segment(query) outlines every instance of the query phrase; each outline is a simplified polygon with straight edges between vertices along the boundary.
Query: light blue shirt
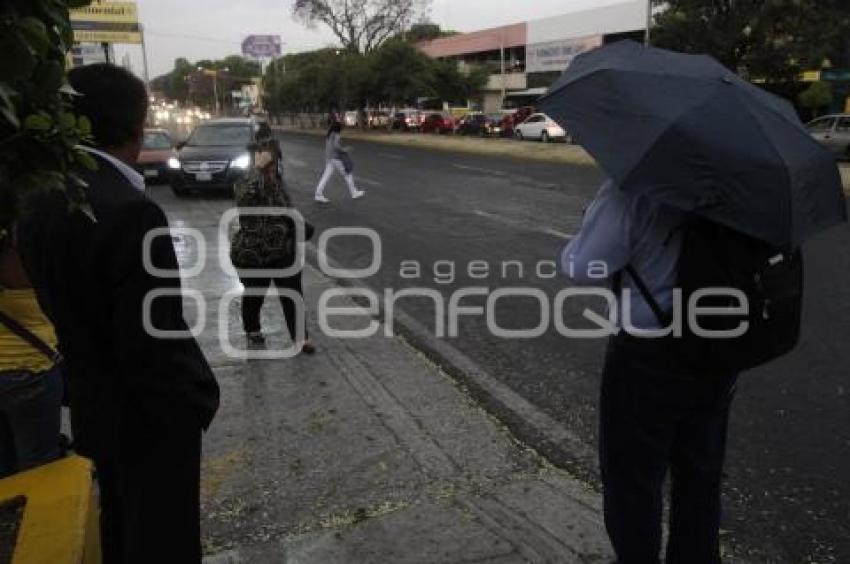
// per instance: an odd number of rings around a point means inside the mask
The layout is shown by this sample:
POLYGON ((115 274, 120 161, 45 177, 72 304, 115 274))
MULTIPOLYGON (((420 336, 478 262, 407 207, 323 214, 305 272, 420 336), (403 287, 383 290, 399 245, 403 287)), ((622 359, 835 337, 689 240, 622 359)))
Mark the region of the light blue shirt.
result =
MULTIPOLYGON (((633 266, 663 310, 671 312, 673 301, 673 289, 676 283, 677 265, 681 248, 681 235, 677 229, 683 221, 683 213, 671 207, 653 202, 644 197, 615 187, 610 180, 602 185, 593 201, 586 210, 579 233, 563 249, 560 259, 562 272, 576 285, 610 287, 612 276, 629 264, 633 266)), ((631 291, 631 320, 634 327, 644 329, 657 329, 661 325, 629 275, 623 274, 623 288, 631 291)), ((617 322, 621 326, 623 317, 621 309, 617 322)))

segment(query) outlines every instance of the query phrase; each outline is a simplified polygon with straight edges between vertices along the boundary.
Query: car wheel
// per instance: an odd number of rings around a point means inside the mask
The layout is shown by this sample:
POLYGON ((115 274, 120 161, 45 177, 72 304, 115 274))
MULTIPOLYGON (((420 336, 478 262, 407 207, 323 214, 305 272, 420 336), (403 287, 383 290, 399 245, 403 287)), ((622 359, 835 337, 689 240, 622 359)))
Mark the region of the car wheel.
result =
POLYGON ((521 131, 516 129, 514 135, 516 140, 521 141, 523 140, 523 135, 521 131))
POLYGON ((548 132, 544 130, 541 135, 541 142, 546 143, 550 142, 549 141, 549 136, 548 132))

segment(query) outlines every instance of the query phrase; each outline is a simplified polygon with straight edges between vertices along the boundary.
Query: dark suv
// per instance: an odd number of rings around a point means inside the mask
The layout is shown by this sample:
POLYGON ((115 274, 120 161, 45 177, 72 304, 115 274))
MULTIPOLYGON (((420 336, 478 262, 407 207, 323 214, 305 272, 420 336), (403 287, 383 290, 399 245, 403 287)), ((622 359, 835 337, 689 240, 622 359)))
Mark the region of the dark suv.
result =
POLYGON ((209 121, 198 125, 186 141, 178 145, 176 152, 169 160, 168 164, 171 171, 171 186, 175 195, 182 196, 193 190, 201 192, 222 191, 232 193, 234 184, 245 174, 251 165, 249 147, 256 139, 256 135, 260 127, 260 121, 254 118, 229 118, 209 121))

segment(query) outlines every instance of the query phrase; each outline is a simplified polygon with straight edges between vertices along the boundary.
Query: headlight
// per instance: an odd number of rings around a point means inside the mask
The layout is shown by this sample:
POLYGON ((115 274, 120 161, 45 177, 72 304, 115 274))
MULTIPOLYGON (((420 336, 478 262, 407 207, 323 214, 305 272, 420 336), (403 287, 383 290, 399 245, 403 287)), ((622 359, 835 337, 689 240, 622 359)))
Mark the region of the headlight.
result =
POLYGON ((180 161, 175 157, 170 157, 167 162, 169 168, 173 170, 179 170, 181 167, 180 161))
POLYGON ((251 163, 251 158, 249 154, 244 154, 231 161, 231 167, 239 169, 248 169, 251 163))

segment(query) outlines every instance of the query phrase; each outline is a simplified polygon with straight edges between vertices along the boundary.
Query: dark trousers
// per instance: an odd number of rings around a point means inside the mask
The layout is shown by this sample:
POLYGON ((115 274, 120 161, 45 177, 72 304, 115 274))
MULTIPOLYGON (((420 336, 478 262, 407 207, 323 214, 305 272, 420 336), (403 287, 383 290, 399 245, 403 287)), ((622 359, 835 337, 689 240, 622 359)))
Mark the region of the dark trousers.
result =
POLYGON ((663 361, 666 352, 663 343, 648 344, 647 339, 614 339, 609 345, 604 369, 600 405, 600 462, 604 492, 605 523, 620 564, 658 564, 660 555, 662 535, 662 486, 669 467, 671 476, 670 532, 666 560, 667 564, 716 564, 720 562, 719 539, 721 481, 730 405, 734 392, 737 375, 696 375, 677 370, 663 361))
POLYGON ((152 405, 130 405, 125 416, 125 423, 116 457, 95 460, 101 505, 101 542, 104 564, 148 564, 152 563, 197 564, 201 562, 200 521, 200 482, 201 432, 197 422, 187 420, 186 415, 159 408, 151 401, 152 405))
MULTIPOLYGON (((273 283, 278 289, 292 289, 303 297, 301 273, 294 276, 285 278, 253 278, 239 277, 246 289, 258 290, 264 292, 262 295, 243 296, 241 302, 243 327, 246 333, 261 331, 261 309, 265 299, 265 293, 273 283)), ((291 298, 281 295, 279 300, 282 308, 286 324, 292 339, 296 339, 296 306, 291 298)), ((304 339, 307 339, 306 322, 304 322, 304 339)))
POLYGON ((61 456, 60 439, 61 404, 63 392, 63 381, 60 367, 56 366, 49 370, 38 374, 18 372, 0 374, 0 478, 56 460, 61 456))

